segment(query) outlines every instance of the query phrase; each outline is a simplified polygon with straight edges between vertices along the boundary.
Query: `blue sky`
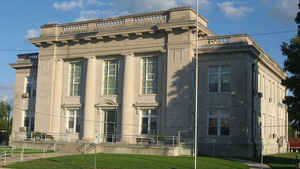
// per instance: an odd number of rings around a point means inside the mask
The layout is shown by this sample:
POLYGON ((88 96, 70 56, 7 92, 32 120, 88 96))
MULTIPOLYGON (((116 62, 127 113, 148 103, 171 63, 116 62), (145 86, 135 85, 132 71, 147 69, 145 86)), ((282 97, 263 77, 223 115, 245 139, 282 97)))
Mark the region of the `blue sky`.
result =
MULTIPOLYGON (((29 43, 28 38, 39 36, 39 29, 41 25, 49 23, 65 23, 74 21, 108 17, 122 15, 159 10, 185 5, 190 5, 195 6, 196 0, 12 0, 8 1, 3 1, 0 7, 1 14, 0 17, 1 21, 0 56, 1 57, 0 68, 1 75, 0 82, 0 100, 12 101, 13 95, 13 89, 15 78, 15 71, 7 65, 16 61, 16 54, 22 53, 33 52, 38 50, 35 46, 29 43)), ((217 35, 224 35, 246 33, 250 34, 257 43, 277 62, 282 66, 284 58, 281 54, 280 46, 284 41, 288 41, 296 35, 297 28, 294 19, 298 10, 297 7, 297 0, 199 0, 200 8, 200 14, 206 17, 209 21, 209 28, 217 35)))

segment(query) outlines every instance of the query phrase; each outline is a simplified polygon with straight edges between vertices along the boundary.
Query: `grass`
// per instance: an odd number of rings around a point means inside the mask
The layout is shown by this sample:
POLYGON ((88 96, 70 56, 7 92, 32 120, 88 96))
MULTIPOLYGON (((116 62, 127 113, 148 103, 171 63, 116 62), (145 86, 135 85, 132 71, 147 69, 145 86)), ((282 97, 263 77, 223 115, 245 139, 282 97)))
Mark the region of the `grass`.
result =
MULTIPOLYGON (((105 154, 97 154, 97 168, 100 169, 192 169, 194 166, 193 157, 173 157, 159 156, 137 155, 127 155, 105 154)), ((94 155, 72 155, 74 156, 54 157, 55 158, 42 159, 24 162, 21 162, 6 166, 6 167, 10 168, 21 169, 66 169, 93 169, 94 165, 94 155)), ((201 157, 198 159, 199 169, 249 169, 245 164, 239 162, 235 162, 216 158, 206 157, 201 157)))
POLYGON ((300 163, 300 153, 287 153, 283 154, 269 155, 264 157, 264 163, 268 164, 273 169, 295 169, 296 167, 296 162, 300 163), (298 160, 296 160, 296 156, 298 156, 298 160))

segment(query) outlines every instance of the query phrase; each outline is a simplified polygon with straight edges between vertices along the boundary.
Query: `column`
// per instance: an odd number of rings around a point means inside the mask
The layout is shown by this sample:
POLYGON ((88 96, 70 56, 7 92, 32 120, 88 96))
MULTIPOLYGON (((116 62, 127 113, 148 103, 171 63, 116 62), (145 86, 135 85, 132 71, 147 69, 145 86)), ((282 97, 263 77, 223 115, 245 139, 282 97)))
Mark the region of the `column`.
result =
POLYGON ((137 133, 133 133, 133 127, 137 127, 138 126, 133 126, 133 113, 135 113, 135 109, 133 106, 135 99, 135 83, 136 79, 135 64, 135 58, 133 53, 128 53, 123 55, 125 55, 125 60, 123 76, 123 85, 122 92, 123 90, 122 99, 122 139, 121 141, 125 143, 135 143, 135 137, 132 136, 136 134, 137 133))
POLYGON ((95 105, 95 81, 96 81, 95 77, 96 69, 96 58, 94 57, 90 57, 86 59, 88 60, 87 66, 87 69, 85 83, 84 111, 84 120, 83 125, 84 127, 83 140, 91 142, 93 142, 95 138, 95 110, 96 112, 95 105))
POLYGON ((60 118, 62 114, 61 113, 61 100, 62 96, 63 78, 63 60, 61 59, 57 59, 55 64, 55 77, 54 90, 53 105, 53 109, 51 121, 52 125, 52 130, 54 138, 56 136, 54 135, 59 135, 60 129, 60 118))

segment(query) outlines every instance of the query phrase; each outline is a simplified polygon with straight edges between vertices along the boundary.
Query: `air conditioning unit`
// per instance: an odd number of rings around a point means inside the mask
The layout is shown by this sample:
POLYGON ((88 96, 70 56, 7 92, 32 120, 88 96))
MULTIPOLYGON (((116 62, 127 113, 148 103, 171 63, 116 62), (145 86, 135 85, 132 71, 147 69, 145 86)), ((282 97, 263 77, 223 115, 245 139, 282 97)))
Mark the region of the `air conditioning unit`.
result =
POLYGON ((272 98, 269 98, 269 102, 272 102, 272 98))
POLYGON ((23 95, 22 93, 22 98, 29 98, 29 93, 24 93, 23 95))

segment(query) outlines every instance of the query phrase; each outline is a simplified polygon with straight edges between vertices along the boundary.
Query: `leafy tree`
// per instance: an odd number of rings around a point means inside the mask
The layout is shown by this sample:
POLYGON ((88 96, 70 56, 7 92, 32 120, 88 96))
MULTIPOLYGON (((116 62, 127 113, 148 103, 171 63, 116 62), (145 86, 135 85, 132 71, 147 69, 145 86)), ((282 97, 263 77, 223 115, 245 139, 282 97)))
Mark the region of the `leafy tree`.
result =
POLYGON ((292 128, 290 124, 288 127, 288 136, 289 138, 294 137, 299 137, 295 135, 295 129, 292 128))
MULTIPOLYGON (((288 108, 290 122, 292 122, 292 127, 298 130, 300 129, 300 12, 299 10, 295 20, 298 26, 298 32, 296 36, 292 39, 291 39, 289 44, 287 43, 283 43, 281 47, 283 55, 287 56, 287 58, 284 63, 284 69, 289 72, 289 77, 285 80, 283 80, 282 84, 286 86, 292 94, 292 95, 286 97, 284 101, 288 108)), ((298 7, 300 10, 300 3, 299 1, 298 7)))
POLYGON ((8 132, 6 132, 7 138, 6 140, 8 144, 8 139, 11 132, 11 126, 9 122, 9 116, 11 109, 10 105, 7 103, 3 101, 0 101, 0 130, 8 130, 8 132))

